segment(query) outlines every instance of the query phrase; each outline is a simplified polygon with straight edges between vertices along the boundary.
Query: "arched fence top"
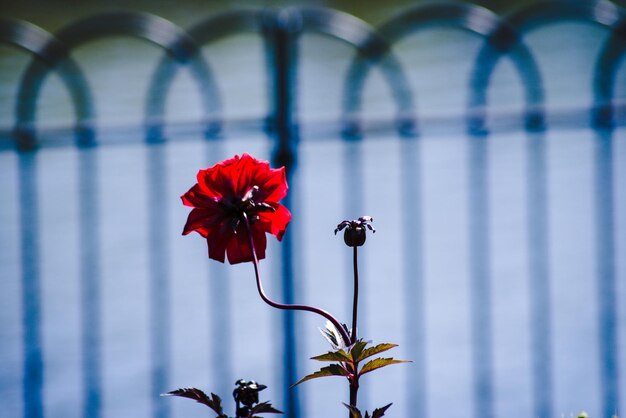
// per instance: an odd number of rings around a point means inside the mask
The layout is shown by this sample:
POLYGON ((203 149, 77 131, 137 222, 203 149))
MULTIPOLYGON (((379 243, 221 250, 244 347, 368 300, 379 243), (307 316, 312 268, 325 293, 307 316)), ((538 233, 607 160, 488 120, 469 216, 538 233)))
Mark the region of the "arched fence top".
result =
POLYGON ((174 58, 180 61, 184 61, 197 54, 198 48, 194 40, 187 32, 170 21, 158 16, 147 13, 139 12, 120 11, 94 15, 74 22, 58 31, 55 35, 66 45, 67 49, 72 50, 88 42, 105 38, 117 36, 128 36, 143 39, 163 49, 174 58))
MULTIPOLYGON (((487 94, 491 72, 495 68, 496 58, 511 51, 511 57, 524 83, 527 108, 535 109, 541 106, 543 100, 539 71, 530 51, 521 43, 513 27, 505 20, 493 12, 481 6, 452 2, 446 2, 413 6, 401 11, 378 27, 378 32, 392 45, 411 35, 426 29, 439 28, 449 28, 461 30, 480 36, 485 43, 471 77, 470 86, 470 96, 467 113, 468 131, 472 133, 485 133, 487 94)), ((346 86, 344 104, 344 120, 348 121, 346 131, 351 135, 359 131, 357 114, 361 107, 362 90, 369 67, 363 58, 358 57, 351 66, 346 86)), ((415 133, 417 125, 412 95, 401 91, 396 96, 398 102, 404 105, 400 107, 397 125, 401 134, 410 135, 415 133)), ((400 64, 394 59, 395 74, 404 74, 400 64)), ((403 78, 401 85, 408 86, 408 82, 403 78)))
MULTIPOLYGON (((87 86, 86 79, 80 68, 71 58, 65 44, 56 37, 43 29, 30 23, 14 19, 0 18, 0 43, 11 45, 15 46, 33 55, 31 63, 22 75, 21 84, 35 73, 46 73, 53 69, 57 71, 69 92, 72 99, 77 120, 89 120, 92 116, 92 100, 87 86)), ((17 148, 26 151, 36 148, 35 136, 34 119, 27 118, 21 124, 17 124, 14 133, 17 148)), ((19 115, 29 110, 31 99, 31 91, 19 88, 15 112, 19 115)), ((76 129, 81 138, 92 138, 92 133, 90 129, 77 123, 76 129)), ((38 88, 40 83, 36 83, 38 88)))
POLYGON ((245 8, 239 10, 224 12, 201 20, 195 23, 189 28, 188 32, 197 44, 201 46, 209 44, 227 37, 243 33, 262 33, 266 25, 265 21, 269 18, 268 14, 269 10, 258 8, 245 8))
MULTIPOLYGON (((131 12, 110 12, 81 19, 68 25, 57 32, 56 37, 64 46, 67 53, 88 42, 115 36, 130 36, 143 39, 162 48, 170 56, 177 61, 183 63, 191 60, 196 61, 201 60, 196 43, 186 32, 168 20, 147 13, 131 12)), ((23 76, 18 90, 17 119, 15 130, 17 138, 21 138, 21 143, 17 143, 19 148, 32 148, 36 146, 34 122, 36 115, 36 106, 42 85, 49 72, 49 67, 38 65, 36 61, 31 61, 23 76)), ((94 144, 95 138, 93 123, 94 113, 89 87, 84 77, 77 76, 77 67, 74 63, 68 77, 80 79, 79 97, 72 95, 76 111, 76 127, 77 143, 81 146, 90 146, 94 144)), ((65 55, 51 58, 55 64, 67 61, 65 55)), ((200 63, 198 71, 207 70, 208 65, 200 63)), ((211 79, 210 75, 205 74, 204 79, 211 79)))
POLYGON ((379 31, 364 21, 347 13, 325 8, 299 7, 289 9, 295 27, 294 31, 298 35, 313 33, 324 35, 340 41, 352 47, 355 51, 354 57, 350 63, 344 84, 343 111, 341 118, 342 135, 346 138, 353 139, 359 138, 361 129, 357 114, 360 107, 360 97, 367 72, 371 65, 379 65, 391 90, 399 115, 398 120, 402 119, 409 122, 404 124, 404 133, 408 134, 413 132, 412 118, 405 116, 412 113, 413 105, 411 90, 399 61, 395 58, 389 42, 379 31))
POLYGON ((65 47, 62 42, 57 39, 51 34, 43 29, 31 23, 19 20, 0 17, 0 43, 15 46, 25 51, 34 55, 52 65, 57 57, 64 55, 66 51, 65 47))
POLYGON ((414 6, 401 11, 375 28, 355 16, 334 9, 311 7, 291 7, 280 9, 246 8, 223 13, 203 19, 186 29, 158 16, 145 13, 123 11, 98 14, 72 22, 53 35, 30 23, 0 17, 0 42, 28 51, 34 57, 22 75, 17 97, 15 132, 19 149, 35 148, 35 116, 39 93, 50 69, 58 71, 70 92, 76 117, 77 144, 93 145, 95 112, 86 78, 71 56, 71 51, 90 41, 116 36, 131 36, 146 40, 166 52, 154 71, 146 99, 146 138, 150 141, 162 141, 166 98, 171 83, 181 64, 189 68, 201 94, 208 138, 219 133, 222 122, 220 93, 206 57, 199 52, 202 47, 222 39, 244 33, 258 34, 264 42, 268 56, 267 64, 270 74, 273 67, 271 30, 279 20, 283 20, 293 41, 308 33, 322 34, 350 45, 356 51, 345 76, 340 120, 344 137, 357 139, 362 131, 361 114, 363 90, 372 65, 380 68, 390 88, 396 108, 396 125, 400 134, 410 136, 417 134, 417 118, 414 95, 403 67, 392 47, 409 35, 431 28, 454 28, 480 36, 483 41, 470 76, 467 115, 468 130, 473 133, 486 132, 487 95, 492 73, 503 56, 511 58, 520 77, 525 99, 526 129, 543 129, 545 120, 543 82, 540 69, 523 39, 526 34, 545 25, 571 20, 600 25, 608 30, 608 38, 596 62, 594 77, 594 126, 613 126, 613 96, 617 71, 626 51, 626 11, 608 0, 571 1, 563 0, 543 0, 528 5, 505 16, 501 16, 484 7, 465 3, 439 2, 414 6))
POLYGON ((383 52, 385 52, 390 48, 387 42, 376 30, 376 29, 364 21, 347 13, 335 10, 323 8, 308 8, 296 8, 297 15, 301 23, 301 32, 305 33, 309 32, 327 35, 335 39, 339 40, 356 49, 358 53, 370 56, 376 56, 383 52))
POLYGON ((543 25, 566 21, 573 21, 593 23, 611 29, 618 25, 620 21, 624 18, 624 10, 615 4, 607 0, 581 0, 577 1, 559 0, 543 0, 529 5, 514 12, 507 16, 508 19, 520 34, 525 34, 543 25))
POLYGON ((626 51, 626 13, 622 13, 620 21, 613 25, 611 34, 609 38, 605 43, 600 53, 595 65, 593 80, 594 80, 594 107, 592 117, 592 123, 595 128, 611 129, 614 125, 614 116, 613 102, 616 78, 620 66, 625 61, 626 51))
POLYGON ((447 2, 440 2, 414 6, 402 10, 380 25, 378 29, 383 36, 394 43, 407 36, 423 29, 434 27, 448 27, 461 29, 487 37, 502 25, 501 18, 490 10, 480 6, 465 3, 447 2))
POLYGON ((573 2, 565 0, 544 0, 529 5, 509 15, 508 19, 521 37, 542 27, 569 21, 591 24, 604 28, 608 31, 608 36, 596 60, 593 78, 593 92, 594 102, 591 114, 591 125, 597 128, 608 129, 614 126, 613 116, 614 112, 612 103, 615 86, 616 72, 626 52, 626 10, 607 0, 584 0, 573 2))

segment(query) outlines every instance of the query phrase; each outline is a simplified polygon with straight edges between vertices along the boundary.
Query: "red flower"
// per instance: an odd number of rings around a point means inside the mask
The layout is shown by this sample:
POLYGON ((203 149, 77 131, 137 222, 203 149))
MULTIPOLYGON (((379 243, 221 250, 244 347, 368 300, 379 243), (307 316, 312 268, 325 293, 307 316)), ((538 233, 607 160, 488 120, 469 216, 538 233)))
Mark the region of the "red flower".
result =
POLYGON ((270 169, 268 161, 259 161, 245 152, 241 157, 237 156, 221 162, 210 168, 198 171, 197 183, 181 197, 183 204, 194 208, 189 215, 183 231, 183 236, 195 231, 207 239, 209 258, 224 262, 226 253, 231 264, 252 261, 253 257, 244 223, 244 214, 248 217, 258 259, 265 259, 266 239, 265 233, 274 234, 280 241, 292 216, 287 208, 277 202, 287 195, 288 189, 284 167, 277 169, 270 169))

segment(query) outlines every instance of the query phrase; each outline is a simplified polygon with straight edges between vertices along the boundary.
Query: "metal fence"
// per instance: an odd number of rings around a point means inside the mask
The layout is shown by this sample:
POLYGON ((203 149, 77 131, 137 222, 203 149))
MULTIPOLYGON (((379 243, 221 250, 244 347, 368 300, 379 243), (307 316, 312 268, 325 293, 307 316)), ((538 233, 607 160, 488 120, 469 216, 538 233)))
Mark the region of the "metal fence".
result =
MULTIPOLYGON (((15 128, 2 136, 3 153, 17 152, 17 196, 5 197, 4 201, 15 199, 19 207, 19 278, 3 277, 3 281, 20 280, 23 349, 22 400, 24 417, 43 417, 46 385, 43 350, 40 236, 42 229, 39 199, 40 150, 57 147, 77 148, 76 178, 79 192, 77 217, 80 287, 80 352, 82 364, 82 416, 102 417, 102 282, 107 280, 102 271, 103 231, 98 227, 102 212, 98 179, 100 143, 94 101, 83 70, 71 55, 76 48, 92 41, 119 35, 141 38, 158 46, 165 52, 153 74, 146 94, 143 133, 147 149, 147 212, 150 287, 149 334, 152 416, 162 418, 172 415, 169 404, 157 396, 180 383, 171 381, 171 324, 172 255, 168 224, 166 142, 166 100, 179 69, 187 68, 196 84, 203 108, 202 127, 206 140, 218 147, 226 129, 249 121, 229 121, 221 116, 221 95, 215 72, 200 50, 207 45, 243 32, 259 34, 265 47, 269 115, 252 126, 271 138, 273 164, 286 166, 290 185, 299 169, 301 127, 297 105, 299 39, 305 34, 316 33, 344 42, 355 51, 343 83, 341 116, 316 129, 339 133, 345 142, 346 190, 365 190, 363 138, 391 132, 401 139, 401 189, 412 191, 401 196, 402 251, 405 316, 404 340, 415 364, 406 378, 406 407, 411 416, 427 416, 428 380, 422 371, 427 368, 425 303, 422 180, 421 121, 415 107, 420 93, 413 90, 394 47, 408 37, 430 28, 454 28, 478 36, 482 42, 470 72, 464 125, 467 133, 467 174, 468 263, 473 411, 467 416, 494 417, 493 287, 494 275, 491 268, 489 158, 490 128, 526 132, 526 240, 529 295, 532 416, 556 416, 554 396, 553 345, 548 186, 546 135, 548 128, 594 128, 593 185, 595 266, 600 417, 611 417, 625 400, 620 382, 620 333, 625 325, 619 311, 620 282, 616 266, 625 253, 617 248, 615 218, 625 209, 616 204, 615 154, 616 132, 624 132, 624 102, 613 98, 626 51, 626 11, 608 1, 540 1, 504 17, 478 6, 459 3, 436 3, 407 9, 375 28, 348 14, 324 8, 292 8, 277 10, 240 10, 209 17, 185 30, 158 16, 133 12, 102 14, 72 22, 52 35, 28 22, 0 19, 0 42, 26 50, 33 58, 21 75, 15 106, 15 128), (595 62, 592 86, 593 106, 547 119, 541 67, 524 38, 539 27, 574 20, 602 27, 608 34, 595 62), (47 136, 37 130, 37 107, 45 82, 52 72, 59 75, 71 98, 75 116, 74 135, 63 132, 47 136), (501 60, 510 60, 519 77, 525 103, 523 112, 489 119, 489 95, 492 76, 501 60), (381 71, 395 103, 395 119, 368 123, 362 116, 364 88, 373 68, 381 71)), ((304 365, 298 358, 297 321, 291 312, 282 314, 283 408, 290 417, 305 415, 298 392, 288 387, 303 374, 304 365)), ((294 282, 299 228, 280 243, 280 298, 287 303, 298 302, 294 282)), ((213 296, 211 332, 220 336, 234 333, 220 317, 229 302, 213 296)), ((358 193, 346 195, 344 205, 357 213, 363 206, 358 193)), ((215 354, 213 366, 234 361, 226 345, 215 354)), ((298 205, 287 196, 285 206, 298 205)), ((446 125, 447 119, 433 124, 446 125)))

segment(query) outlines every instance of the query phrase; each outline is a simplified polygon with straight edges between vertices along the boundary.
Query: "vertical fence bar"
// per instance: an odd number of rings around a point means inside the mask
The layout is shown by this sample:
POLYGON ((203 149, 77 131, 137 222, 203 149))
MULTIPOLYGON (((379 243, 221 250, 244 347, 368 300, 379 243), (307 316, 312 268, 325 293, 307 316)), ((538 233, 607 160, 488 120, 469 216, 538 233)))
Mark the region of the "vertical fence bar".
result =
POLYGON ((222 267, 213 262, 209 264, 209 302, 211 310, 209 335, 212 337, 209 341, 211 345, 211 352, 210 363, 211 367, 210 374, 216 386, 216 393, 223 394, 229 394, 233 389, 235 380, 233 377, 232 364, 233 366, 231 327, 230 303, 228 302, 230 293, 230 282, 222 267))
POLYGON ((168 418, 170 414, 170 402, 164 402, 160 395, 168 390, 168 385, 170 370, 170 272, 169 245, 167 237, 168 227, 168 208, 166 184, 167 173, 165 147, 165 143, 147 143, 148 167, 148 233, 150 293, 150 315, 151 359, 152 366, 151 375, 151 394, 154 418, 168 418))
MULTIPOLYGON (((209 286, 210 326, 209 335, 214 337, 209 342, 211 346, 211 356, 209 360, 211 367, 211 376, 216 385, 216 393, 227 394, 233 389, 234 380, 232 367, 233 363, 232 349, 230 296, 231 288, 227 271, 222 264, 215 262, 208 263, 209 286)), ((212 138, 206 141, 206 161, 221 161, 226 157, 222 144, 219 140, 212 138)))
POLYGON ((488 194, 488 137, 477 135, 469 137, 469 245, 471 293, 471 310, 472 352, 474 383, 474 417, 479 418, 493 418, 493 386, 491 296, 489 213, 488 194))
POLYGON ((592 114, 592 122, 596 129, 594 174, 595 178, 595 219, 598 317, 600 356, 600 376, 602 384, 601 405, 601 414, 608 417, 617 416, 620 411, 620 369, 618 352, 620 328, 616 295, 617 285, 616 265, 614 177, 613 164, 613 139, 615 123, 615 115, 614 102, 620 64, 623 70, 623 64, 626 53, 626 11, 618 8, 614 10, 614 18, 620 15, 619 21, 614 21, 611 30, 611 35, 604 45, 596 61, 594 72, 594 110, 592 114))
POLYGON ((41 313, 39 230, 38 196, 37 177, 37 154, 32 151, 19 153, 19 184, 20 216, 21 258, 22 286, 22 309, 24 353, 23 376, 23 392, 24 418, 40 418, 44 417, 43 402, 44 368, 42 352, 41 329, 42 322, 41 313))
MULTIPOLYGON (((283 374, 283 397, 285 404, 286 411, 285 416, 291 418, 301 418, 299 396, 297 388, 291 388, 291 385, 298 380, 297 360, 296 356, 297 352, 297 345, 295 328, 295 319, 294 312, 288 310, 283 312, 283 329, 284 333, 283 350, 284 367, 283 374)), ((294 268, 293 251, 294 243, 293 234, 286 233, 281 244, 282 252, 282 260, 281 270, 283 297, 284 303, 293 304, 295 300, 294 293, 295 293, 293 279, 294 268)), ((282 203, 287 207, 291 207, 293 199, 287 195, 282 203)), ((289 185, 293 177, 293 171, 287 178, 289 185)))
MULTIPOLYGON (((274 165, 286 167, 287 181, 291 186, 297 161, 297 154, 298 132, 295 111, 296 70, 297 50, 297 38, 295 17, 287 10, 276 13, 271 29, 271 35, 273 67, 272 71, 274 91, 273 98, 273 111, 274 131, 276 144, 273 153, 274 165)), ((294 311, 287 310, 282 312, 283 318, 283 356, 284 360, 283 379, 283 397, 285 404, 285 417, 290 418, 301 418, 298 392, 297 388, 290 389, 290 385, 297 381, 298 376, 296 355, 297 347, 294 311)), ((283 295, 283 303, 291 304, 295 301, 293 280, 294 270, 293 250, 294 246, 293 234, 287 231, 281 244, 282 258, 281 272, 283 295)), ((283 203, 287 208, 292 209, 293 201, 292 192, 283 199, 283 203)))
POLYGON ((527 214, 530 305, 530 321, 532 368, 533 413, 537 417, 552 417, 552 367, 551 354, 552 342, 551 323, 552 319, 550 297, 550 287, 548 237, 548 201, 545 145, 545 136, 540 133, 528 135, 527 142, 527 214))
POLYGON ((401 145, 401 172, 403 207, 403 240, 402 244, 403 252, 404 297, 406 345, 409 351, 409 358, 414 361, 414 373, 406 372, 407 404, 411 416, 427 418, 426 346, 424 282, 422 224, 422 180, 420 160, 421 152, 419 138, 403 138, 401 145))
POLYGON ((600 373, 602 387, 601 400, 601 416, 611 417, 618 414, 619 392, 618 335, 616 288, 615 261, 614 212, 612 142, 612 130, 605 130, 596 132, 595 151, 595 218, 598 315, 598 333, 600 352, 600 373))
POLYGON ((98 167, 97 150, 91 147, 79 149, 79 236, 80 248, 79 252, 80 268, 81 296, 82 346, 83 400, 83 417, 88 418, 97 418, 101 416, 101 309, 100 286, 101 277, 100 272, 100 235, 98 191, 98 167))

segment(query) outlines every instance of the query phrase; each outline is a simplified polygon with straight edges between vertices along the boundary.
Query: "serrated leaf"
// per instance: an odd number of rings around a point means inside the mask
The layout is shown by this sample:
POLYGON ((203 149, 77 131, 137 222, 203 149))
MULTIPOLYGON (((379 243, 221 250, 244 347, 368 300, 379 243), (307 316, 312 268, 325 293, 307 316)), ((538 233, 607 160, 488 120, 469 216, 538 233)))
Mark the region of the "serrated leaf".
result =
POLYGON ((225 417, 221 404, 221 398, 217 395, 211 392, 211 399, 201 390, 196 388, 179 388, 179 389, 160 395, 163 396, 177 396, 191 399, 196 401, 207 406, 217 413, 219 417, 225 417))
POLYGON ((344 406, 350 410, 352 418, 362 418, 362 416, 360 410, 354 406, 352 406, 342 402, 344 406))
POLYGON ((211 397, 213 404, 217 406, 219 409, 221 414, 222 412, 223 414, 223 410, 221 406, 221 398, 217 395, 215 393, 211 393, 211 397))
POLYGON ((389 404, 383 407, 375 409, 372 414, 372 418, 379 418, 383 416, 386 411, 392 404, 392 403, 389 404))
MULTIPOLYGON (((339 331, 332 322, 327 320, 326 322, 325 329, 318 328, 319 330, 334 350, 338 350, 345 349, 346 347, 345 343, 339 331)), ((350 335, 351 333, 345 324, 342 325, 347 334, 350 335)))
POLYGON ((266 413, 270 413, 283 414, 283 412, 274 408, 271 404, 270 402, 263 402, 254 406, 251 410, 251 414, 266 413))
MULTIPOLYGON (((383 407, 375 409, 372 414, 371 418, 379 418, 383 417, 386 410, 393 404, 391 403, 383 407)), ((345 403, 342 404, 349 409, 353 418, 362 418, 361 412, 358 408, 351 406, 345 403)), ((365 418, 370 418, 369 411, 365 411, 365 418)))
POLYGON ((370 347, 364 350, 363 351, 360 355, 358 361, 361 361, 372 356, 388 350, 398 346, 397 344, 383 343, 382 343, 372 347, 370 347))
POLYGON ((313 360, 322 361, 328 361, 349 362, 353 362, 350 356, 342 350, 338 350, 340 351, 330 352, 310 358, 313 360))
POLYGON ((359 376, 372 371, 389 365, 410 362, 405 360, 396 360, 392 358, 378 358, 373 360, 372 360, 365 364, 359 372, 359 376))
POLYGON ((362 340, 360 340, 355 343, 350 351, 350 354, 354 362, 358 362, 361 355, 364 349, 367 344, 368 343, 362 340))
POLYGON ((322 368, 318 371, 308 375, 303 378, 292 386, 293 387, 298 385, 304 382, 312 379, 330 376, 345 376, 345 377, 349 376, 349 372, 338 364, 332 364, 322 368))

